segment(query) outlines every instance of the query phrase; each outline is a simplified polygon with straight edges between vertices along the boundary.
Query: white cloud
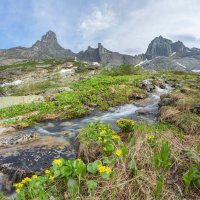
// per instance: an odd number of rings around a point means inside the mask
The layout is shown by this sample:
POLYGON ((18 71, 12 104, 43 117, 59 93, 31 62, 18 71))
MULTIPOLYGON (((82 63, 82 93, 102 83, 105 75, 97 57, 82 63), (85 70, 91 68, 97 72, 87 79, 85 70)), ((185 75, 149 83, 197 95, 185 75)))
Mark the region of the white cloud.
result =
POLYGON ((84 18, 82 20, 81 18, 80 26, 79 30, 83 38, 83 41, 85 41, 81 44, 82 46, 92 44, 90 43, 95 44, 92 42, 96 42, 96 39, 101 38, 107 34, 116 24, 117 23, 116 18, 114 11, 111 10, 107 4, 103 4, 102 6, 97 8, 98 7, 94 8, 93 9, 90 15, 82 17, 84 18))
MULTIPOLYGON (((23 37, 23 44, 30 44, 41 37, 44 33, 51 29, 57 33, 59 43, 64 47, 71 49, 76 52, 80 50, 84 50, 89 45, 96 46, 99 41, 108 49, 128 54, 143 53, 145 52, 150 41, 157 36, 161 35, 170 39, 183 41, 186 46, 193 47, 193 46, 200 47, 200 5, 199 0, 103 0, 99 1, 81 0, 57 0, 31 0, 30 8, 26 10, 26 1, 19 1, 18 6, 9 7, 7 14, 1 24, 1 29, 3 29, 7 36, 11 35, 9 40, 22 42, 23 37), (11 25, 12 30, 7 32, 7 25, 12 23, 18 27, 27 27, 30 31, 25 33, 21 33, 27 28, 17 31, 23 36, 18 38, 14 33, 15 31, 11 25), (25 37, 23 35, 30 33, 25 37)), ((4 10, 1 7, 0 11, 4 10)))
MULTIPOLYGON (((172 36, 179 35, 191 35, 195 38, 200 38, 200 5, 198 0, 158 0, 149 0, 144 3, 141 1, 142 6, 136 7, 133 1, 128 0, 124 2, 120 16, 119 13, 119 7, 117 8, 110 3, 109 5, 96 8, 81 22, 82 33, 88 44, 94 44, 98 42, 98 40, 103 43, 105 47, 112 50, 127 53, 127 49, 138 49, 138 53, 145 52, 150 41, 155 37, 160 35, 174 39, 172 36)), ((191 47, 194 46, 200 46, 197 42, 199 39, 191 41, 187 40, 183 40, 187 46, 191 47)))

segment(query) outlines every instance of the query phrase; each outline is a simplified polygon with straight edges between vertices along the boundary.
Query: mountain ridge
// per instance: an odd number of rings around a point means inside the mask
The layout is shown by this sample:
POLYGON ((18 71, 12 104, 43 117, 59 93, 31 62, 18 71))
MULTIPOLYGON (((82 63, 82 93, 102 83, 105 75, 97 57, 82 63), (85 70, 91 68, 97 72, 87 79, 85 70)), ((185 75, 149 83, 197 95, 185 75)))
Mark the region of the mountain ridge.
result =
POLYGON ((41 40, 37 40, 31 47, 16 47, 8 49, 0 49, 0 56, 1 60, 8 59, 44 59, 57 58, 72 59, 80 61, 93 62, 97 62, 106 67, 111 67, 120 65, 125 64, 130 64, 139 65, 146 68, 163 68, 164 63, 164 68, 168 68, 187 69, 193 70, 200 69, 200 49, 196 48, 189 48, 184 45, 181 41, 172 42, 172 41, 161 36, 154 38, 150 43, 145 53, 137 55, 130 55, 122 54, 118 52, 114 52, 107 49, 99 42, 97 48, 93 48, 89 46, 85 51, 80 51, 79 53, 75 53, 68 49, 64 49, 58 42, 56 34, 51 30, 41 37, 41 40), (159 64, 162 63, 162 65, 159 64))

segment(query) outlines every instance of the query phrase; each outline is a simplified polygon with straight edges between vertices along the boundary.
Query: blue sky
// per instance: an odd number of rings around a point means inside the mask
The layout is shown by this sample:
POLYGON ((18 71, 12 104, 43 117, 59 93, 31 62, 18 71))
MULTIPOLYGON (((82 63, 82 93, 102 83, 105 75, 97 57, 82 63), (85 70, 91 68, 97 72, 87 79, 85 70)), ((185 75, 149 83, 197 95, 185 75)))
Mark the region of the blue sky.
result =
POLYGON ((199 0, 113 0, 1 0, 0 9, 0 49, 21 46, 29 47, 44 34, 49 30, 56 32, 60 45, 67 49, 71 49, 75 52, 86 49, 89 45, 96 48, 98 42, 100 42, 108 49, 128 54, 137 54, 145 51, 150 41, 155 37, 161 35, 174 41, 179 40, 183 41, 187 46, 200 48, 200 4, 199 0))

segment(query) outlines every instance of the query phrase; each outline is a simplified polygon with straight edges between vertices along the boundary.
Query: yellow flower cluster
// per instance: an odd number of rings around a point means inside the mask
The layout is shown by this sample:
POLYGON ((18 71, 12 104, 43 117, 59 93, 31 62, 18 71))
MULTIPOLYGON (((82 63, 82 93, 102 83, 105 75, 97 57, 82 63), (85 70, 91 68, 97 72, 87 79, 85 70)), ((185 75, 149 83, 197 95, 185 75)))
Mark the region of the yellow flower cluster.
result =
POLYGON ((148 140, 154 140, 155 138, 155 136, 148 136, 148 140))
POLYGON ((16 189, 16 193, 20 193, 20 189, 16 189))
POLYGON ((53 178, 55 177, 51 176, 48 178, 52 181, 55 179, 53 178))
POLYGON ((37 175, 33 175, 32 178, 33 179, 35 179, 39 177, 37 175))
POLYGON ((100 135, 104 135, 106 132, 105 128, 104 131, 103 129, 100 133, 100 135))
POLYGON ((119 125, 122 124, 131 125, 129 126, 134 126, 135 125, 135 121, 131 120, 132 119, 128 119, 121 118, 115 122, 119 125))
POLYGON ((116 135, 114 135, 113 134, 112 139, 120 139, 120 136, 116 135))
POLYGON ((100 173, 102 173, 106 172, 108 174, 112 171, 110 167, 105 166, 101 165, 98 165, 97 167, 100 173))
POLYGON ((98 137, 99 142, 101 139, 102 141, 102 137, 98 137))
POLYGON ((119 156, 122 154, 122 150, 121 149, 117 149, 116 151, 116 155, 119 156))
POLYGON ((16 186, 14 187, 21 188, 25 185, 22 183, 18 183, 14 185, 16 186))
POLYGON ((14 185, 17 189, 16 188, 16 193, 20 193, 20 189, 23 188, 24 184, 28 182, 31 182, 32 181, 31 178, 27 177, 25 177, 21 182, 17 183, 14 185))
POLYGON ((55 159, 53 162, 53 164, 60 165, 61 165, 61 160, 59 159, 55 159))
POLYGON ((49 174, 50 172, 51 171, 47 169, 46 171, 45 169, 45 174, 49 174))

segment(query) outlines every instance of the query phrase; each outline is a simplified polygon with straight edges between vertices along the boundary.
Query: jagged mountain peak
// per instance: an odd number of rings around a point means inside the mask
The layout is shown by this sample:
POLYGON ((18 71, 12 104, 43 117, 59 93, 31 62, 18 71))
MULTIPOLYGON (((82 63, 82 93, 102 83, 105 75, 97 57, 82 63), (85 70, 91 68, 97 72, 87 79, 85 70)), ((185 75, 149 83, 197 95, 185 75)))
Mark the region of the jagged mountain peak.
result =
POLYGON ((172 41, 164 38, 161 36, 159 36, 152 40, 148 47, 148 48, 145 54, 147 58, 147 59, 151 59, 156 57, 159 56, 170 56, 168 55, 172 54, 172 49, 171 47, 172 41))
POLYGON ((174 42, 174 44, 171 40, 161 37, 163 36, 159 36, 159 37, 154 38, 149 45, 147 50, 145 54, 147 59, 151 59, 155 58, 159 56, 163 56, 167 57, 171 55, 175 52, 176 53, 185 52, 187 48, 181 41, 174 42))
POLYGON ((49 31, 44 35, 42 36, 41 40, 38 40, 34 45, 33 43, 32 49, 35 50, 40 50, 44 48, 62 48, 58 43, 56 34, 52 31, 51 30, 49 31))
POLYGON ((56 33, 50 30, 46 33, 46 34, 42 36, 41 41, 41 42, 48 43, 57 43, 57 38, 56 33))

